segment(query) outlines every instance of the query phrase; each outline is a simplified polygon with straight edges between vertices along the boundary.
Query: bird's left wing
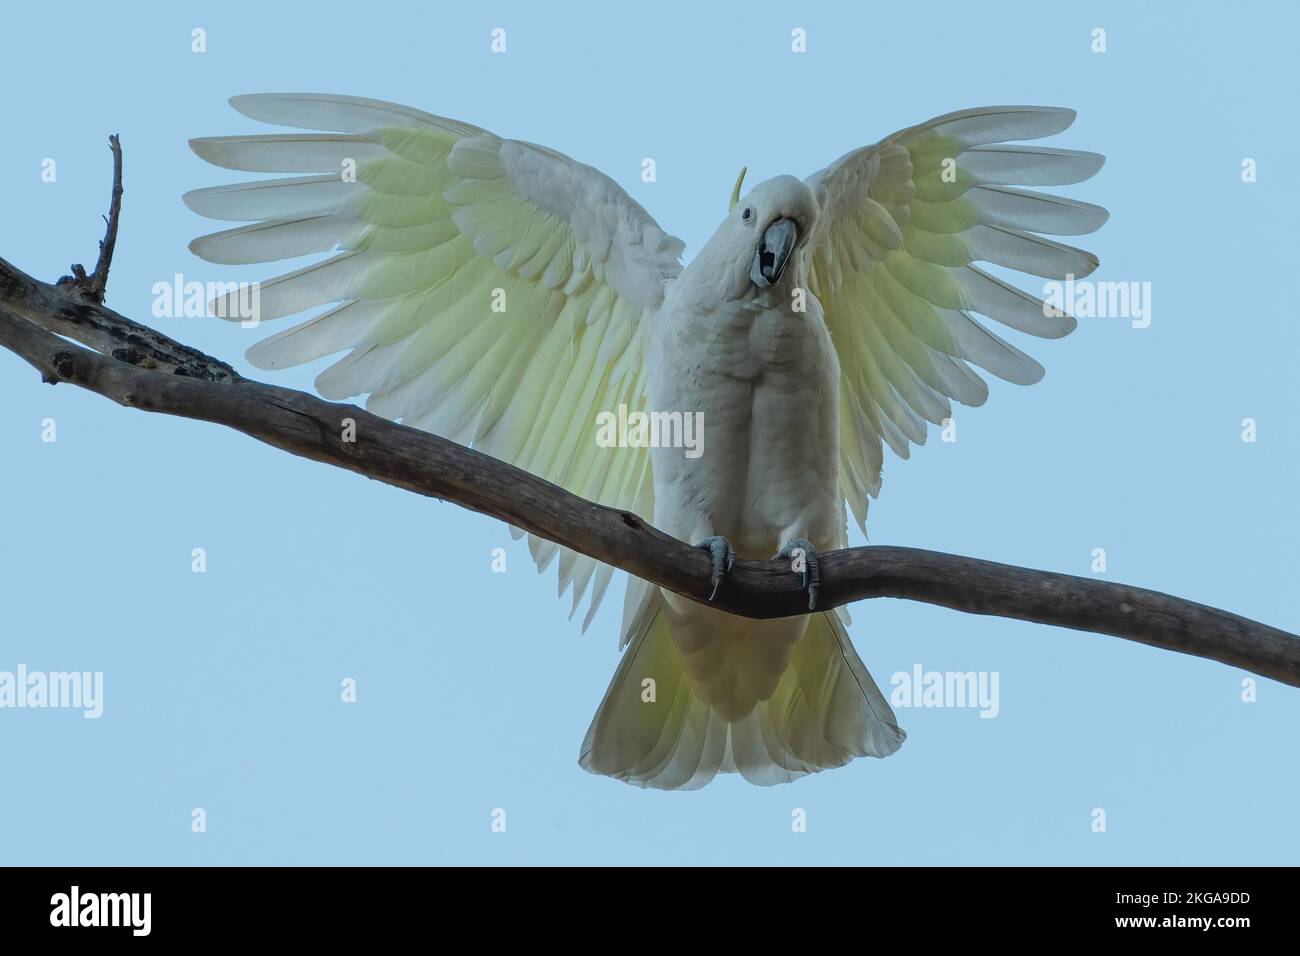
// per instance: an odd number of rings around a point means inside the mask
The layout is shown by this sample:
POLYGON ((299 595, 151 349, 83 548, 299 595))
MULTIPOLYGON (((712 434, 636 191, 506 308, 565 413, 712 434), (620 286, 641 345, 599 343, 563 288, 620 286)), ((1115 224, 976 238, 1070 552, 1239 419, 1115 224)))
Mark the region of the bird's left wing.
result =
MULTIPOLYGON (((191 209, 210 218, 252 223, 196 239, 190 249, 207 261, 230 264, 259 263, 329 252, 331 257, 260 284, 258 319, 271 320, 332 304, 328 310, 252 346, 247 358, 259 368, 285 368, 346 351, 316 382, 323 397, 338 399, 367 394, 369 410, 470 445, 598 502, 651 517, 653 487, 647 450, 598 448, 596 414, 624 406, 643 411, 645 388, 640 321, 661 303, 665 284, 680 272, 681 241, 665 234, 644 209, 606 176, 553 151, 398 105, 360 98, 301 94, 235 96, 231 105, 254 120, 320 132, 203 138, 190 143, 199 157, 227 169, 300 175, 196 190, 184 196, 191 209)), ((529 544, 542 569, 560 553, 560 594, 572 584, 574 610, 594 580, 588 623, 609 583, 612 568, 535 538, 529 544)), ((234 302, 217 302, 217 314, 240 319, 234 302)))
POLYGON ((1051 338, 1067 335, 1077 324, 1070 315, 1052 314, 1039 299, 973 264, 980 261, 1051 280, 1085 276, 1098 266, 1092 254, 1045 237, 1091 233, 1108 217, 1099 206, 1022 188, 1071 184, 1087 179, 1103 165, 1101 155, 1010 143, 1059 133, 1074 121, 1072 109, 1012 106, 969 110, 945 115, 848 154, 808 179, 821 209, 810 247, 809 286, 821 303, 841 363, 841 487, 857 520, 864 527, 869 497, 879 494, 884 443, 906 459, 910 443, 924 443, 928 422, 938 424, 951 415, 951 400, 977 406, 987 398, 987 386, 971 364, 1018 385, 1037 382, 1043 367, 987 328, 976 314, 1030 335, 1051 338))

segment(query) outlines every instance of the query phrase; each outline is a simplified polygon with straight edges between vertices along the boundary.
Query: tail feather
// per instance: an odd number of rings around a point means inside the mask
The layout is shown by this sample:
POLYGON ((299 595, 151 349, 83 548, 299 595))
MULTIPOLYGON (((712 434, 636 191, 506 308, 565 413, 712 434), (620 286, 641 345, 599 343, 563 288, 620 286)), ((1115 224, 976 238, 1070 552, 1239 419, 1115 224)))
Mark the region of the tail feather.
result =
POLYGON ((578 763, 585 769, 643 787, 662 789, 694 789, 708 784, 718 772, 738 772, 752 784, 767 786, 788 782, 810 773, 843 765, 858 756, 886 757, 898 749, 905 738, 887 702, 856 653, 838 616, 832 612, 813 614, 774 693, 738 720, 725 720, 693 692, 673 644, 668 615, 656 593, 654 607, 634 635, 583 742, 578 763))

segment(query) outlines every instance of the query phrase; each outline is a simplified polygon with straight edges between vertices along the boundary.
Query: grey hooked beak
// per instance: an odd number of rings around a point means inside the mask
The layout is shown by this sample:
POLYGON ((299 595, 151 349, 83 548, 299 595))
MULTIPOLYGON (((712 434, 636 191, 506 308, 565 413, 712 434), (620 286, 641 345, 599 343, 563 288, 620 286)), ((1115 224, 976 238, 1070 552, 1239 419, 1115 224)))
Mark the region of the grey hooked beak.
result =
POLYGON ((779 281, 798 238, 798 226, 791 218, 780 218, 767 227, 757 248, 751 267, 750 276, 755 285, 761 288, 769 287, 779 281))

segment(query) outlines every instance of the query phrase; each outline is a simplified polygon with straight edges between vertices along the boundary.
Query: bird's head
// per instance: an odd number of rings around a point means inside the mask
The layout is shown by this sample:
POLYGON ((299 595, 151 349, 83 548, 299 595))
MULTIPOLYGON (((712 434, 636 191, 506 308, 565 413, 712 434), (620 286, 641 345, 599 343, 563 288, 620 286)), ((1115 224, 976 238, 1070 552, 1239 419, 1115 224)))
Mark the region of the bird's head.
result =
POLYGON ((733 190, 729 214, 701 254, 722 283, 725 297, 731 299, 756 297, 766 299, 770 289, 784 295, 785 290, 803 281, 802 254, 815 225, 818 208, 813 192, 805 183, 793 176, 781 175, 759 184, 742 197, 740 192, 746 170, 742 170, 733 190))

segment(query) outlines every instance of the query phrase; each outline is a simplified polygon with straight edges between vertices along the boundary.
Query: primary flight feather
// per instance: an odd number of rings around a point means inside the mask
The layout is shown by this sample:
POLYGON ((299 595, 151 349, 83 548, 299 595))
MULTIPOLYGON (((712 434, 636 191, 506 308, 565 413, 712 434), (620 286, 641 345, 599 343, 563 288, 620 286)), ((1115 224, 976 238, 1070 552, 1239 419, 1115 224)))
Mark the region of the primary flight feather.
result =
MULTIPOLYGON (((951 402, 981 405, 988 388, 973 366, 1020 385, 1038 381, 1043 368, 975 316, 1033 335, 1055 339, 1073 330, 1075 320, 973 263, 982 262, 1048 279, 1081 278, 1098 266, 1094 255, 1049 238, 1090 233, 1107 219, 1101 207, 1026 188, 1080 183, 1101 168, 1099 154, 1014 144, 1057 134, 1072 124, 1073 110, 1038 107, 994 107, 950 113, 848 154, 805 180, 781 175, 733 197, 732 209, 693 261, 682 267, 682 247, 610 178, 557 152, 395 104, 339 95, 270 94, 234 97, 232 106, 255 120, 311 132, 195 139, 194 152, 217 166, 291 175, 187 193, 189 208, 210 218, 249 223, 196 239, 190 249, 209 262, 244 265, 332 252, 328 258, 260 284, 259 321, 329 306, 325 311, 254 345, 247 356, 259 368, 280 369, 345 352, 316 382, 323 397, 365 396, 372 411, 468 444, 605 505, 632 511, 709 552, 719 586, 735 557, 788 557, 809 586, 809 615, 765 622, 736 617, 630 577, 625 596, 621 646, 627 648, 579 752, 582 767, 638 785, 666 789, 699 788, 724 771, 765 786, 898 749, 905 735, 847 636, 843 613, 816 611, 817 552, 845 546, 849 512, 864 529, 869 499, 879 493, 885 444, 902 457, 951 413, 951 402), (702 414, 700 454, 674 447, 610 447, 598 440, 599 416, 619 410, 702 414)), ((586 628, 610 584, 613 568, 531 536, 529 549, 542 569, 558 558, 560 594, 571 589, 573 611, 589 593, 586 628)), ((240 316, 234 301, 216 304, 217 315, 240 316)))

